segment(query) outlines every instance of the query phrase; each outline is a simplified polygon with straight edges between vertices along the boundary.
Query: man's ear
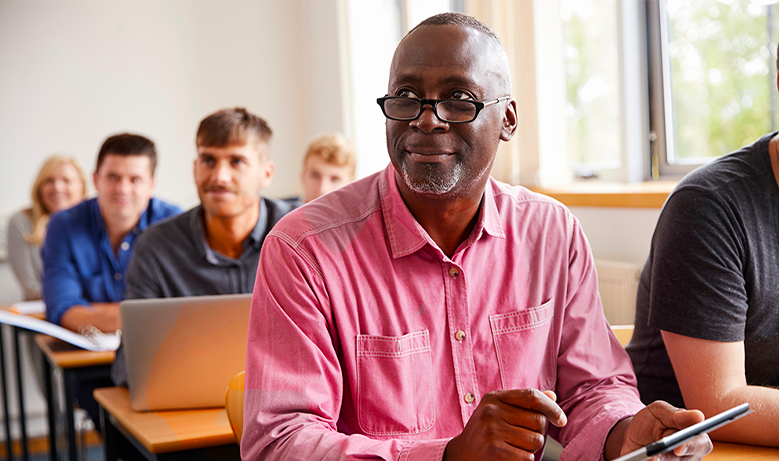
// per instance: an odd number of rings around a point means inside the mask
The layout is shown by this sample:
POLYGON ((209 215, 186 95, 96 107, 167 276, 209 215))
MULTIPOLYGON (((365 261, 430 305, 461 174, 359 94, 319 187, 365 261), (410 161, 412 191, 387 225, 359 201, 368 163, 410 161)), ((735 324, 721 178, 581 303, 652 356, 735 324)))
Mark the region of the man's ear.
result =
POLYGON ((266 160, 261 166, 261 173, 260 188, 264 189, 270 186, 275 173, 275 164, 270 160, 266 160))
POLYGON ((500 139, 504 141, 508 141, 512 138, 516 131, 518 123, 516 101, 512 98, 508 100, 504 116, 500 139))

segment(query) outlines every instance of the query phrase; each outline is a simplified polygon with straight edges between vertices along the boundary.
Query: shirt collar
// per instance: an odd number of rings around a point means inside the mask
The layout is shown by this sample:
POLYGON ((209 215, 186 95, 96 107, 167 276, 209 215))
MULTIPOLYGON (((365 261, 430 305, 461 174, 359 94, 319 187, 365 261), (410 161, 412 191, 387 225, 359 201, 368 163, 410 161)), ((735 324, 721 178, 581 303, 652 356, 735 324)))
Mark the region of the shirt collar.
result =
MULTIPOLYGON (((397 186, 394 167, 390 164, 386 169, 379 182, 379 191, 383 218, 387 232, 393 258, 397 259, 416 252, 428 243, 440 253, 440 250, 424 229, 415 219, 406 205, 397 186)), ((495 192, 496 186, 494 179, 490 178, 484 193, 482 202, 476 224, 468 240, 468 245, 472 244, 481 237, 483 232, 498 238, 505 238, 495 199, 495 192)))
MULTIPOLYGON (((221 258, 230 259, 214 251, 208 244, 205 233, 205 221, 204 212, 202 205, 198 205, 193 211, 190 217, 190 224, 195 242, 200 244, 195 246, 198 248, 200 256, 205 258, 210 264, 217 265, 221 264, 221 258)), ((250 245, 255 249, 259 249, 262 242, 262 238, 266 231, 268 218, 268 211, 263 199, 260 197, 259 203, 260 209, 258 219, 252 231, 243 242, 244 254, 247 247, 250 245)))
MULTIPOLYGON (((94 214, 98 232, 100 236, 107 236, 104 219, 96 197, 89 200, 94 214)), ((138 222, 133 228, 131 232, 137 235, 148 227, 150 223, 149 222, 150 211, 153 205, 154 199, 151 198, 146 208, 140 217, 138 222)))

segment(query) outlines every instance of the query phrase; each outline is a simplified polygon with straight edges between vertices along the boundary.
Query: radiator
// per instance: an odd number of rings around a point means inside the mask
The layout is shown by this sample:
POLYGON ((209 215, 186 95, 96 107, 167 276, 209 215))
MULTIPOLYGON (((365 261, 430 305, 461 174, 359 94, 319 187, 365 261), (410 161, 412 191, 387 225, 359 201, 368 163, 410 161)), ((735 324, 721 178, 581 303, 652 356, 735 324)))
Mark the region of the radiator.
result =
POLYGON ((641 268, 638 264, 603 260, 595 260, 598 277, 598 283, 605 316, 611 325, 633 325, 635 317, 635 306, 638 283, 641 268))

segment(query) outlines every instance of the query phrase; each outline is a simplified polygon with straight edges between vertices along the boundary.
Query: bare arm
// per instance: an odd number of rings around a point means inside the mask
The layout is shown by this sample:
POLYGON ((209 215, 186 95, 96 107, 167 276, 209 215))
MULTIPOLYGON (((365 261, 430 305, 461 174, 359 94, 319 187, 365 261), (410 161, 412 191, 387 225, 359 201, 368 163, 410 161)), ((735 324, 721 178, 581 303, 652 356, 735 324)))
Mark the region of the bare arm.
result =
POLYGON ((70 308, 62 315, 60 324, 65 328, 78 332, 85 326, 90 324, 102 331, 106 333, 111 333, 121 328, 118 303, 93 303, 91 307, 77 305, 70 308))
POLYGON ((670 358, 686 405, 690 408, 700 409, 708 417, 742 403, 749 402, 755 413, 711 433, 711 438, 715 440, 769 446, 779 446, 779 389, 747 385, 745 371, 745 354, 743 342, 721 342, 698 339, 662 331, 662 335, 670 358))

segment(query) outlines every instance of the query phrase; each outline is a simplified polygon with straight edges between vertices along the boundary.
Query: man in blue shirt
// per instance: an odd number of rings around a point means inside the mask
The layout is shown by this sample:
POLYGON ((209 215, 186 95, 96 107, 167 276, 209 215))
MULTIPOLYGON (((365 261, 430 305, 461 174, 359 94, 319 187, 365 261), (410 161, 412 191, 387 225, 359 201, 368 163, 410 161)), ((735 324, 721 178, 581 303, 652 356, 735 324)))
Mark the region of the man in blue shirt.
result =
POLYGON ((46 303, 48 320, 77 332, 86 325, 92 325, 104 332, 113 332, 120 328, 118 306, 125 294, 125 272, 137 236, 150 224, 181 212, 180 208, 151 197, 155 185, 154 174, 157 158, 154 142, 144 137, 131 134, 119 134, 108 138, 99 151, 94 179, 97 197, 52 216, 41 254, 43 262, 43 297, 46 303))
MULTIPOLYGON (((118 304, 125 296, 125 273, 137 236, 152 223, 181 212, 179 207, 152 198, 155 184, 154 173, 157 161, 156 147, 152 141, 142 136, 124 133, 109 137, 102 146, 98 155, 96 170, 93 176, 97 197, 54 215, 51 219, 41 253, 43 264, 43 295, 49 321, 75 331, 91 325, 105 332, 113 332, 120 328, 120 321, 118 304)), ((87 410, 94 421, 98 421, 97 405, 91 395, 93 388, 111 384, 109 380, 104 383, 91 381, 79 384, 77 399, 80 405, 87 410)))

